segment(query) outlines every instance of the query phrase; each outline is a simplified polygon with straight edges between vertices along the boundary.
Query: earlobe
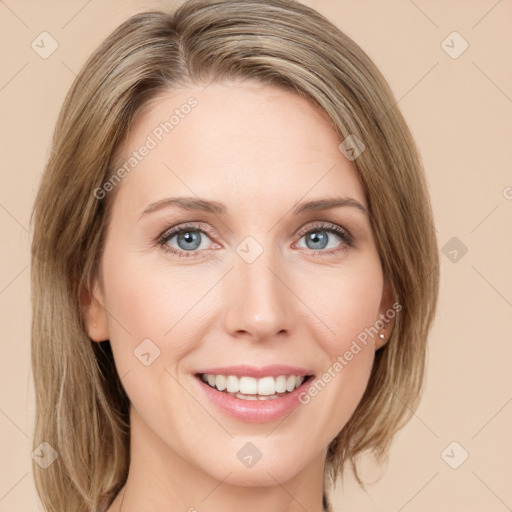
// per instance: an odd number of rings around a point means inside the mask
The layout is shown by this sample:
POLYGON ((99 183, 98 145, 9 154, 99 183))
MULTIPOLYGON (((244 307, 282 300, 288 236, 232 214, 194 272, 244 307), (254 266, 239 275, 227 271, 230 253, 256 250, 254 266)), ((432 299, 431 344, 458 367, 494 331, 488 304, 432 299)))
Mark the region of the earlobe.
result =
POLYGON ((388 339, 385 333, 381 332, 378 336, 375 343, 375 350, 377 350, 379 349, 387 343, 388 339))
POLYGON ((378 335, 375 340, 375 350, 377 350, 384 346, 388 342, 394 326, 396 313, 395 305, 398 304, 394 299, 391 284, 388 279, 385 279, 381 303, 379 310, 379 318, 376 323, 379 330, 378 335))
POLYGON ((81 304, 82 312, 87 333, 91 340, 97 342, 105 341, 109 339, 108 321, 103 303, 103 297, 96 277, 90 288, 83 287, 81 294, 81 304))

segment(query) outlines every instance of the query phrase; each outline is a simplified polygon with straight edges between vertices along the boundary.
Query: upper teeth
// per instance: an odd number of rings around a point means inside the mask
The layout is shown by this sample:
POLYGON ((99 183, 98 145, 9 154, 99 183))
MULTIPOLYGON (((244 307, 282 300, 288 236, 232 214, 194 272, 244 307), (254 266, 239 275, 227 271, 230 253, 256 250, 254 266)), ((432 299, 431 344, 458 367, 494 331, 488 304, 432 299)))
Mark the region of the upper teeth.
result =
POLYGON ((245 376, 239 377, 230 375, 230 376, 206 374, 202 374, 202 379, 211 386, 216 388, 220 391, 226 391, 231 393, 235 393, 267 395, 271 395, 278 393, 290 392, 299 387, 304 380, 304 376, 296 376, 292 375, 288 376, 283 375, 276 377, 269 376, 258 379, 253 377, 245 376))

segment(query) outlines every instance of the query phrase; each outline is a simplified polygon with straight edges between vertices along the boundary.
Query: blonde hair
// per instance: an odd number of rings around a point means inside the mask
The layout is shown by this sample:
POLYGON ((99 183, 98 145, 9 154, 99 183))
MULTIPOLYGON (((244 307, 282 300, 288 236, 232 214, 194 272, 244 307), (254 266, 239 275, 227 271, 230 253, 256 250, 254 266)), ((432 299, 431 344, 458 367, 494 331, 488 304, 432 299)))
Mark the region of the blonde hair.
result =
POLYGON ((86 63, 66 96, 52 140, 52 147, 32 213, 32 364, 36 397, 36 417, 33 448, 45 441, 57 451, 59 457, 46 469, 33 462, 36 488, 45 509, 50 512, 88 512, 108 505, 126 482, 129 464, 129 401, 115 368, 109 342, 95 343, 88 337, 81 309, 81 297, 97 271, 114 193, 98 200, 93 193, 114 175, 114 155, 137 115, 161 93, 193 83, 249 78, 292 90, 327 114, 341 139, 355 134, 367 148, 353 161, 367 197, 371 223, 384 275, 401 307, 388 343, 377 351, 368 386, 352 417, 328 447, 323 488, 333 485, 348 461, 358 477, 356 458, 367 450, 375 453, 379 461, 385 461, 394 433, 406 423, 418 404, 423 383, 427 337, 436 309, 439 275, 438 251, 427 185, 418 150, 387 82, 362 49, 318 12, 293 0, 189 0, 173 12, 149 11, 132 16, 107 37, 86 63))

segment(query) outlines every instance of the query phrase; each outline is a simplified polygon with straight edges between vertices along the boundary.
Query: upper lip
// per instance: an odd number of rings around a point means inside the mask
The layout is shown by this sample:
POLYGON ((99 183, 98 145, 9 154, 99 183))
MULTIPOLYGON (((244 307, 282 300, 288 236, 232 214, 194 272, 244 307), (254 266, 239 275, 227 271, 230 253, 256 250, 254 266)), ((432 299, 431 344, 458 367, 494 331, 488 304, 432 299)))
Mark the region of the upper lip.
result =
POLYGON ((271 376, 276 377, 282 375, 291 376, 289 375, 302 376, 314 375, 312 371, 307 369, 293 366, 276 364, 262 367, 256 367, 247 365, 243 365, 219 367, 207 368, 196 371, 196 374, 231 375, 240 377, 243 376, 248 376, 256 378, 261 378, 267 376, 271 376))

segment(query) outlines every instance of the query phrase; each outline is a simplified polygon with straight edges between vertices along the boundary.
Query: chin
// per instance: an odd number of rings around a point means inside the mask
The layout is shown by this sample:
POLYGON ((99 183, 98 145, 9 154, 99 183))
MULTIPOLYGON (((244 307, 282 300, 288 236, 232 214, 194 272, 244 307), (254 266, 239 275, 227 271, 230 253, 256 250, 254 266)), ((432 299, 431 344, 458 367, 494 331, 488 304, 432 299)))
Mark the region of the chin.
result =
MULTIPOLYGON (((281 443, 281 449, 276 448, 273 444, 264 438, 257 438, 252 441, 248 437, 247 441, 242 441, 236 437, 233 450, 225 450, 220 458, 213 457, 216 462, 217 468, 213 477, 220 481, 226 480, 227 484, 254 487, 261 486, 276 485, 276 481, 280 483, 288 481, 308 465, 308 459, 302 451, 300 458, 296 457, 297 443, 293 442, 293 446, 287 447, 281 443), (253 459, 247 458, 248 453, 252 454, 253 459)), ((209 472, 211 474, 211 467, 209 472)))

